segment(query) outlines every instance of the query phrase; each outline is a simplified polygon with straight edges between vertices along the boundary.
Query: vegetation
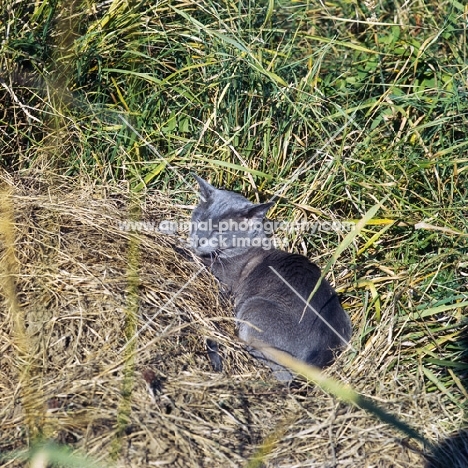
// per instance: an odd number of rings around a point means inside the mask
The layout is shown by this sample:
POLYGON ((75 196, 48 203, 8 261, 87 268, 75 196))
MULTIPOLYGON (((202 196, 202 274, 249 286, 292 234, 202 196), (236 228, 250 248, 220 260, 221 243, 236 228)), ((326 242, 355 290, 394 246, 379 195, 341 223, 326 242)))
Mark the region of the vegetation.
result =
MULTIPOLYGON (((22 285, 27 257, 21 239, 43 248, 27 237, 25 227, 60 245, 46 224, 39 225, 10 213, 12 203, 29 213, 37 205, 47 212, 51 209, 43 197, 46 191, 60 193, 64 179, 71 192, 80 187, 105 187, 104 191, 145 208, 152 198, 170 196, 174 216, 189 216, 174 207, 196 203, 190 172, 196 171, 217 185, 240 191, 253 199, 277 199, 272 217, 291 222, 357 222, 383 199, 382 207, 349 243, 345 231, 279 232, 289 250, 302 252, 328 268, 355 326, 353 347, 330 372, 411 424, 434 445, 466 425, 468 330, 466 315, 468 310, 468 8, 456 0, 373 1, 209 0, 74 1, 48 0, 40 2, 5 0, 0 17, 0 153, 3 185, 13 189, 2 193, 2 242, 6 247, 16 228, 19 300, 8 277, 17 275, 11 251, 4 247, 2 288, 7 307, 0 311, 0 328, 10 356, 28 364, 28 354, 39 350, 17 345, 12 337, 27 334, 28 320, 20 311, 36 288, 22 285), (415 422, 406 413, 407 398, 429 402, 415 422), (15 313, 25 321, 23 328, 10 328, 15 313), (29 189, 34 193, 29 206, 23 198, 29 189), (423 426, 424 418, 438 423, 423 426)), ((278 455, 281 435, 299 425, 298 418, 284 429, 267 425, 246 443, 250 448, 232 463, 247 462, 259 446, 261 463, 291 463, 278 455), (268 440, 268 451, 260 442, 268 440)), ((139 242, 129 243, 130 271, 121 268, 128 281, 127 313, 137 313, 131 295, 138 294, 139 242)), ((25 430, 0 442, 0 452, 24 449, 33 436, 25 430)), ((124 438, 126 421, 131 418, 131 386, 125 390, 125 414, 108 423, 124 438)), ((134 350, 120 356, 131 368, 118 368, 127 378, 135 367, 151 366, 151 359, 134 363, 134 350)), ((77 434, 58 441, 87 450, 77 434)), ((5 409, 11 404, 14 386, 0 397, 5 409)), ((12 365, 3 377, 21 374, 21 364, 12 365)), ((299 457, 293 466, 324 466, 299 457)), ((107 452, 118 459, 120 446, 112 444, 107 452)), ((85 208, 75 199, 73 206, 87 217, 85 208)), ((36 363, 35 372, 41 374, 48 365, 36 363)), ((47 254, 34 256, 39 266, 47 254)), ((11 422, 7 408, 0 418, 11 422)), ((246 368, 237 362, 231 372, 246 368)), ((93 220, 103 214, 95 207, 93 220)), ((111 255, 103 246, 102 259, 111 255)), ((121 329, 121 339, 130 339, 121 329)), ((33 459, 42 449, 33 449, 33 459)))

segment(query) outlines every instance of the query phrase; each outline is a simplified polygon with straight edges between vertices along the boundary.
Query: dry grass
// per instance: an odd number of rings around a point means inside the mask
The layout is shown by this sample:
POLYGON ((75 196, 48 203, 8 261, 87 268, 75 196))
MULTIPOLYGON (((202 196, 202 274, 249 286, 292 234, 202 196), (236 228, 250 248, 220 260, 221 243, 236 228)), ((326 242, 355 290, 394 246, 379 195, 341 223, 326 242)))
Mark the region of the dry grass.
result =
MULTIPOLYGON (((279 385, 236 341, 231 306, 218 298, 216 281, 194 259, 177 249, 178 238, 152 233, 130 234, 119 229, 119 219, 189 218, 189 211, 175 204, 196 202, 184 180, 193 169, 214 183, 263 201, 278 194, 273 216, 288 221, 360 220, 371 206, 390 196, 374 218, 338 257, 329 274, 354 322, 353 351, 346 354, 327 372, 409 424, 437 447, 429 467, 467 466, 468 300, 468 159, 467 11, 463 2, 450 0, 415 2, 329 2, 203 0, 195 3, 170 0, 127 2, 5 0, 0 21, 0 159, 2 186, 0 197, 0 466, 23 466, 27 458, 43 468, 47 457, 63 466, 78 466, 54 445, 45 455, 24 452, 50 440, 112 466, 255 467, 378 467, 421 466, 426 449, 364 411, 341 403, 303 380, 289 390, 279 385), (205 352, 205 336, 214 336, 221 343, 225 369, 222 375, 212 373, 205 352), (75 178, 48 176, 51 171, 75 178)), ((285 236, 287 250, 304 253, 324 267, 342 246, 344 232, 305 232, 285 236)))
MULTIPOLYGON (((6 305, 0 312, 0 451, 4 456, 45 438, 69 445, 110 466, 238 467, 248 463, 258 467, 252 457, 260 445, 265 454, 264 467, 421 467, 423 448, 416 442, 402 439, 401 435, 362 410, 347 406, 303 381, 288 390, 280 385, 237 344, 230 305, 218 298, 216 282, 195 261, 176 250, 179 238, 155 233, 131 234, 119 229, 119 221, 135 217, 135 206, 139 206, 141 218, 154 220, 188 218, 189 213, 158 192, 140 201, 133 200, 126 187, 76 184, 64 178, 39 181, 33 178, 4 179, 2 220, 8 219, 8 194, 14 210, 15 266, 6 252, 1 270, 15 275, 17 296, 7 292, 6 305), (225 368, 223 374, 212 373, 205 352, 204 338, 213 335, 221 344, 225 368), (138 331, 136 341, 130 338, 133 327, 138 331)), ((423 374, 399 366, 394 344, 398 327, 386 313, 365 348, 356 356, 345 354, 329 372, 419 429, 430 440, 436 442, 462 423, 462 410, 438 393, 426 393, 423 374)), ((3 460, 4 466, 24 466, 19 454, 3 460)), ((360 311, 351 302, 347 305, 356 324, 360 311)), ((8 231, 8 223, 3 221, 3 234, 8 231)))

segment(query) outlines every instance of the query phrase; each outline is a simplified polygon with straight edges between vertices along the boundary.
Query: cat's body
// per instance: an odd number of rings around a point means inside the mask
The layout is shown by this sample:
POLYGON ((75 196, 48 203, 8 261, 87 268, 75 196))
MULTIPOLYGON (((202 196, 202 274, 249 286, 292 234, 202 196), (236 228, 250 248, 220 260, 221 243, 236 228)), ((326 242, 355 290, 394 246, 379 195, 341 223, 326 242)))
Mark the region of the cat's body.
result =
MULTIPOLYGON (((306 307, 307 301, 320 277, 320 270, 304 256, 285 252, 274 248, 262 228, 263 219, 271 204, 255 205, 240 195, 233 192, 216 189, 197 176, 200 187, 201 201, 194 211, 192 217, 191 243, 196 253, 233 296, 240 337, 248 345, 259 341, 290 354, 303 361, 323 368, 333 361, 335 351, 347 344, 351 335, 351 324, 349 318, 342 308, 336 293, 326 280, 322 279, 320 286, 306 307), (250 220, 250 229, 234 229, 245 225, 250 220)), ((279 380, 290 380, 293 376, 269 356, 250 345, 249 350, 255 357, 264 361, 270 366, 279 380)))

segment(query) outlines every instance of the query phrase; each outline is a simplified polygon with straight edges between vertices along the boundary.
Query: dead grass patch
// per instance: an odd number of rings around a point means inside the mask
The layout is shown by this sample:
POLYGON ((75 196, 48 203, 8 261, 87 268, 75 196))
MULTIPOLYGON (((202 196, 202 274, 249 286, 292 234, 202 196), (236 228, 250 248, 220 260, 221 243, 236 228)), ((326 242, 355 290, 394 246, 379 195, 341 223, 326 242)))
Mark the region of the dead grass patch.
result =
MULTIPOLYGON (((421 447, 359 409, 347 406, 304 382, 291 389, 283 388, 236 342, 230 302, 219 299, 216 282, 195 260, 181 254, 179 238, 154 232, 134 233, 123 231, 118 223, 139 215, 143 219, 155 220, 189 218, 189 213, 158 192, 136 203, 126 187, 79 184, 63 178, 40 181, 27 177, 15 179, 4 176, 3 184, 10 192, 9 203, 3 191, 3 219, 10 202, 14 212, 15 265, 9 267, 16 285, 17 308, 11 306, 14 299, 8 291, 0 312, 0 388, 1 454, 24 449, 40 437, 67 444, 111 466, 236 467, 244 465, 266 439, 268 444, 264 467, 413 467, 422 465, 421 447), (213 336, 220 342, 224 360, 224 373, 216 374, 211 371, 204 344, 206 336, 213 336), (127 335, 134 317, 137 338, 127 335), (131 255, 130 246, 138 253, 131 255)), ((426 393, 422 375, 399 365, 392 339, 397 331, 389 313, 384 315, 367 347, 358 356, 344 355, 329 372, 416 427, 431 441, 461 424, 462 411, 436 393, 426 393)), ((13 456, 4 466, 22 466, 23 462, 13 456)), ((361 311, 348 304, 355 323, 361 311)))

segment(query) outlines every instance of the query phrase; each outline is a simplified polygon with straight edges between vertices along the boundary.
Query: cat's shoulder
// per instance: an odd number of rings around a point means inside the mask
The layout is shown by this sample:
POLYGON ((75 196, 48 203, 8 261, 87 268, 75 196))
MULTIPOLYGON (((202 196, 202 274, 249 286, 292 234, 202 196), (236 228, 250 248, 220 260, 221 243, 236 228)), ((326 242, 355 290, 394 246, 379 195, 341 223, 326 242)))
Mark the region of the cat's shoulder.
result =
POLYGON ((278 249, 274 249, 269 251, 265 254, 263 262, 264 266, 272 267, 285 268, 293 268, 311 270, 319 270, 319 267, 313 263, 310 259, 305 256, 301 254, 288 252, 283 250, 278 249))

